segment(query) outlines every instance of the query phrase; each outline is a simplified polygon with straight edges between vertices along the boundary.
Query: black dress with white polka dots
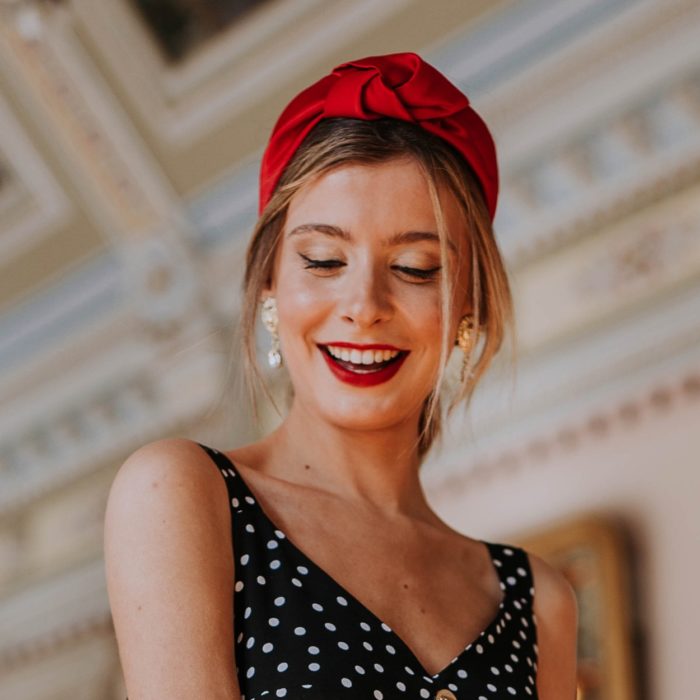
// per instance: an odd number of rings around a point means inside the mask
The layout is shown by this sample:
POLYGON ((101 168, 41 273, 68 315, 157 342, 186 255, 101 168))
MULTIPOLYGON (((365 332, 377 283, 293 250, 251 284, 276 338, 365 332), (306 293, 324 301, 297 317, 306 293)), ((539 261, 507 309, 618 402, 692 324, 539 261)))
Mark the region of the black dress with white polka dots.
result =
POLYGON ((199 443, 214 461, 225 478, 232 510, 232 535, 235 558, 234 608, 235 630, 235 659, 242 700, 257 700, 286 697, 292 700, 380 700, 431 698, 435 700, 511 700, 515 698, 536 698, 537 640, 533 605, 534 587, 527 553, 517 546, 486 542, 504 594, 497 613, 488 626, 437 674, 429 674, 401 638, 291 542, 264 511, 234 465, 222 452, 199 443))

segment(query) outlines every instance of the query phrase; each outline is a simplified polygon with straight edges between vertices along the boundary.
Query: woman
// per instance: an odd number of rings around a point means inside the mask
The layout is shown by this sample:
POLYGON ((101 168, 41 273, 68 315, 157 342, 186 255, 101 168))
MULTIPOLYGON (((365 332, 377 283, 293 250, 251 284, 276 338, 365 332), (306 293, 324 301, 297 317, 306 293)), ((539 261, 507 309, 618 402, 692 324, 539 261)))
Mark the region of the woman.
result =
POLYGON ((141 447, 122 465, 109 494, 105 534, 108 587, 124 674, 131 700, 202 698, 226 700, 372 698, 534 698, 558 700, 575 697, 576 605, 570 585, 540 558, 517 547, 474 539, 450 528, 430 509, 419 480, 419 465, 440 431, 441 394, 452 391, 450 408, 468 397, 501 344, 512 313, 508 283, 491 228, 498 188, 495 148, 487 128, 461 92, 416 54, 394 54, 345 63, 297 96, 280 115, 262 162, 259 219, 247 254, 242 325, 250 379, 256 377, 254 331, 259 304, 271 339, 270 364, 287 369, 294 390, 290 410, 279 427, 262 440, 225 452, 185 439, 163 439, 141 447), (456 344, 461 376, 450 377, 448 361, 456 344))

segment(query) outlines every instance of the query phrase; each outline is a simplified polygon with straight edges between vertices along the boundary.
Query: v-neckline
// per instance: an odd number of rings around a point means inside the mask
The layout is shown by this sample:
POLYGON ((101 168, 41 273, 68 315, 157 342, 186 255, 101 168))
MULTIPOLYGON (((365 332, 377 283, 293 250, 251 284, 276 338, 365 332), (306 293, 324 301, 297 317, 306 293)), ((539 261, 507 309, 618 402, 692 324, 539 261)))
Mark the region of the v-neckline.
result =
POLYGON ((506 605, 509 601, 508 588, 499 568, 495 565, 492 547, 491 543, 484 540, 479 540, 487 549, 491 563, 498 577, 503 594, 495 615, 483 630, 473 639, 463 647, 461 651, 437 672, 432 674, 425 668, 412 649, 403 638, 333 577, 289 538, 286 532, 279 527, 265 511, 259 499, 249 486, 232 460, 225 453, 216 450, 230 465, 235 478, 239 479, 241 486, 254 501, 261 514, 271 527, 282 535, 282 541, 287 543, 290 551, 294 553, 337 589, 339 595, 348 600, 363 614, 370 617, 384 630, 391 634, 410 659, 417 667, 425 679, 432 683, 448 672, 476 646, 482 638, 490 634, 497 625, 504 625, 507 619, 505 615, 506 605))

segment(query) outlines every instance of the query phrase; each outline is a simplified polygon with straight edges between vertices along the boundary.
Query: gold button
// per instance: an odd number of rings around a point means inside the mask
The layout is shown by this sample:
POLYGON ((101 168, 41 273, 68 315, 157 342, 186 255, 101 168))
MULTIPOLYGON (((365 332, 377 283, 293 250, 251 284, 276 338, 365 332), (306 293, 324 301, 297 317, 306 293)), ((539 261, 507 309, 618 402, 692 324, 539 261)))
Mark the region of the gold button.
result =
POLYGON ((448 689, 442 689, 437 692, 435 696, 435 700, 457 700, 456 696, 448 689))

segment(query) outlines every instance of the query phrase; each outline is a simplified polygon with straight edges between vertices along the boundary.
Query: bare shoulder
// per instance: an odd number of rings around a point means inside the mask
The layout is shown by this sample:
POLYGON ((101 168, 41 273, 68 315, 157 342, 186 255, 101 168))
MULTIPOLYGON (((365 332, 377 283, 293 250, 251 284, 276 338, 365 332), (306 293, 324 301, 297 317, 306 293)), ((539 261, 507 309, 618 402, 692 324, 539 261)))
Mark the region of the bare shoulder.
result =
POLYGON ((104 547, 107 588, 124 676, 130 698, 171 698, 202 697, 230 700, 239 699, 233 659, 233 589, 234 567, 229 508, 225 480, 207 453, 196 443, 181 437, 154 441, 137 449, 123 462, 111 486, 105 515, 104 547), (180 664, 185 657, 189 664, 180 664))
POLYGON ((203 491, 221 491, 220 487, 224 482, 216 466, 199 444, 186 438, 174 437, 155 440, 140 447, 128 456, 119 469, 112 485, 111 491, 136 490, 149 486, 153 493, 162 485, 172 488, 178 484, 196 488, 194 496, 201 496, 203 491))
POLYGON ((538 694, 541 700, 573 700, 576 696, 576 668, 578 609, 574 590, 563 574, 534 553, 528 552, 534 586, 534 603, 533 607, 537 624, 538 654, 537 682, 538 694))
POLYGON ((533 576, 535 595, 534 601, 535 609, 547 618, 555 617, 556 618, 563 617, 570 620, 572 616, 576 616, 577 604, 574 589, 563 574, 539 556, 531 552, 527 552, 533 576))

